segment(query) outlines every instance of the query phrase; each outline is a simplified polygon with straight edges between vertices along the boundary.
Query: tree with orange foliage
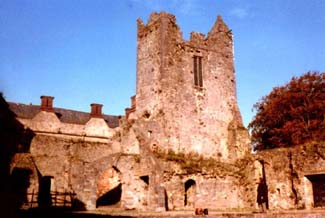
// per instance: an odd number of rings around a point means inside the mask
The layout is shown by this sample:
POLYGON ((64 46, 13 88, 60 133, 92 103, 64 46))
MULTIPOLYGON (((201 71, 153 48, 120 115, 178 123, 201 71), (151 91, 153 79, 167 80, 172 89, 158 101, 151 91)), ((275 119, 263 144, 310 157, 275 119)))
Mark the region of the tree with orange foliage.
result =
POLYGON ((252 141, 255 149, 260 150, 281 147, 285 147, 297 145, 312 141, 325 141, 325 73, 313 72, 309 72, 299 77, 293 77, 290 82, 283 86, 273 88, 270 94, 264 97, 252 107, 256 110, 256 114, 248 127, 251 131, 252 141))

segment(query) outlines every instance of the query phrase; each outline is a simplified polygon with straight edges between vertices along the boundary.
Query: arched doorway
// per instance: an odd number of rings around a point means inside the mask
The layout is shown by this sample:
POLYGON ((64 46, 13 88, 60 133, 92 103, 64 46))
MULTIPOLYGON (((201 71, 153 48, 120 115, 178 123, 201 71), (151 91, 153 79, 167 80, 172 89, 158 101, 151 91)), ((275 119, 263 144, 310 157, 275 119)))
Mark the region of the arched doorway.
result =
POLYGON ((110 206, 119 207, 122 193, 122 185, 120 179, 120 171, 114 166, 104 171, 99 177, 97 187, 97 196, 96 207, 105 206, 110 206))
POLYGON ((186 181, 184 185, 185 186, 184 201, 184 206, 187 207, 194 207, 195 205, 196 187, 196 182, 192 179, 190 179, 186 181))
POLYGON ((147 207, 149 204, 149 177, 148 175, 144 175, 139 177, 142 182, 139 183, 139 190, 141 190, 140 193, 141 191, 140 197, 140 201, 142 205, 142 206, 147 207))

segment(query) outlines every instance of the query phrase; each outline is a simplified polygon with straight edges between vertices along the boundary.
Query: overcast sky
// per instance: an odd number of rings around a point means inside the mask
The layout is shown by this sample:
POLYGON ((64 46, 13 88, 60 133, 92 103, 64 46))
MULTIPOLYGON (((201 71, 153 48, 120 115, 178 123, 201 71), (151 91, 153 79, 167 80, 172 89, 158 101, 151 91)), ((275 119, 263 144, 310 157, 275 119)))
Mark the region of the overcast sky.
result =
POLYGON ((207 34, 216 20, 217 15, 221 15, 234 34, 235 63, 238 101, 245 125, 250 122, 254 114, 251 107, 260 99, 271 91, 273 87, 286 84, 293 76, 299 76, 308 71, 325 71, 325 1, 320 0, 178 0, 0 0, 0 89, 7 101, 40 105, 40 95, 54 96, 54 106, 69 109, 90 112, 90 103, 101 103, 105 114, 122 115, 126 107, 130 107, 130 97, 135 94, 136 60, 136 21, 139 17, 146 23, 151 13, 165 11, 175 15, 184 39, 188 39, 191 31, 207 34))

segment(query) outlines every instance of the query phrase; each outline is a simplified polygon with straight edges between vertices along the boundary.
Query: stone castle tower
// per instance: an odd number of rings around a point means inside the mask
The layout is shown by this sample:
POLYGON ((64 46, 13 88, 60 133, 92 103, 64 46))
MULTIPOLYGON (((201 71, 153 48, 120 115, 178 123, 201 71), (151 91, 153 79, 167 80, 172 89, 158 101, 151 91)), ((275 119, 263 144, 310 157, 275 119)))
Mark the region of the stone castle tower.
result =
POLYGON ((4 183, 13 183, 12 191, 6 201, 14 196, 22 196, 21 207, 60 206, 91 210, 108 206, 113 209, 146 211, 187 210, 194 211, 195 207, 221 211, 237 209, 255 209, 256 179, 262 176, 267 179, 269 190, 269 205, 271 209, 286 209, 309 208, 324 205, 323 196, 325 172, 324 145, 303 146, 299 148, 273 150, 262 152, 256 156, 249 154, 249 134, 243 126, 237 103, 233 55, 233 44, 231 32, 219 16, 208 36, 198 33, 192 33, 189 41, 184 41, 174 16, 163 12, 152 14, 146 26, 142 21, 138 20, 137 89, 130 108, 126 108, 126 116, 113 116, 102 114, 102 104, 91 104, 90 112, 83 112, 54 107, 53 96, 41 96, 41 105, 28 105, 16 103, 7 103, 0 94, 0 112, 4 128, 0 144, 12 154, 11 161, 7 163, 8 173, 3 178, 4 183), (23 180, 24 186, 18 186, 23 180), (64 196, 63 200, 56 196, 64 196))
MULTIPOLYGON (((29 144, 24 147, 23 152, 16 154, 11 164, 12 171, 26 169, 31 173, 27 193, 42 192, 40 178, 47 178, 46 182, 47 192, 74 193, 74 197, 70 197, 70 204, 73 208, 78 201, 84 209, 91 210, 101 206, 112 206, 117 208, 147 210, 152 211, 193 209, 194 207, 227 208, 248 207, 251 199, 246 191, 246 186, 238 184, 251 184, 249 176, 242 172, 248 165, 242 164, 249 147, 249 139, 247 131, 243 126, 237 103, 233 56, 232 34, 219 16, 207 37, 199 33, 192 33, 189 41, 183 40, 180 30, 173 15, 162 12, 152 14, 147 24, 138 21, 137 82, 136 94, 132 99, 132 106, 126 110, 126 116, 117 117, 101 114, 102 104, 91 104, 90 113, 86 113, 53 107, 53 96, 42 96, 41 106, 11 103, 9 108, 17 114, 18 120, 24 128, 30 132, 31 138, 29 144)), ((33 198, 29 198, 27 202, 33 202, 33 198)))
POLYGON ((137 119, 141 117, 146 120, 145 129, 152 141, 151 149, 164 151, 169 150, 185 153, 196 153, 221 159, 226 160, 242 156, 248 148, 247 144, 248 136, 243 126, 241 117, 237 103, 235 74, 234 70, 233 45, 232 34, 220 16, 206 37, 204 34, 192 32, 189 41, 185 41, 173 15, 162 12, 152 14, 146 26, 142 21, 138 19, 137 64, 136 105, 136 115, 137 119))

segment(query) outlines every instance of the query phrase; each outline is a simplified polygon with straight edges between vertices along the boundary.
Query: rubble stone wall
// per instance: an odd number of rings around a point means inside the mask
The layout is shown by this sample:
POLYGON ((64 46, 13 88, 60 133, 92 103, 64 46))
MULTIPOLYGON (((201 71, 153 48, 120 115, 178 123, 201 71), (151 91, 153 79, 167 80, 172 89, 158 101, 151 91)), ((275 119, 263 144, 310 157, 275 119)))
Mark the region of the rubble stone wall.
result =
POLYGON ((229 129, 244 129, 237 103, 233 55, 233 45, 231 32, 219 16, 207 37, 198 33, 192 33, 190 41, 182 40, 182 34, 174 16, 162 12, 158 14, 153 14, 146 25, 138 20, 138 40, 136 112, 138 118, 142 118, 147 124, 147 130, 155 140, 153 147, 164 150, 170 149, 185 153, 195 152, 227 161, 234 158, 243 156, 248 147, 246 142, 250 140, 247 134, 240 137, 246 137, 242 144, 238 144, 238 140, 231 140, 238 133, 229 129), (193 61, 195 56, 201 57, 202 61, 203 87, 194 84, 194 65, 193 61), (241 148, 232 150, 231 151, 231 147, 241 148))
MULTIPOLYGON (((269 205, 270 209, 280 210, 283 209, 310 209, 314 207, 313 186, 309 176, 325 175, 325 161, 324 157, 325 151, 325 145, 321 143, 310 143, 310 144, 289 148, 282 148, 269 150, 260 152, 256 155, 256 159, 264 164, 265 175, 268 188, 269 205)), ((256 170, 258 170, 260 175, 262 176, 261 168, 256 170)))

